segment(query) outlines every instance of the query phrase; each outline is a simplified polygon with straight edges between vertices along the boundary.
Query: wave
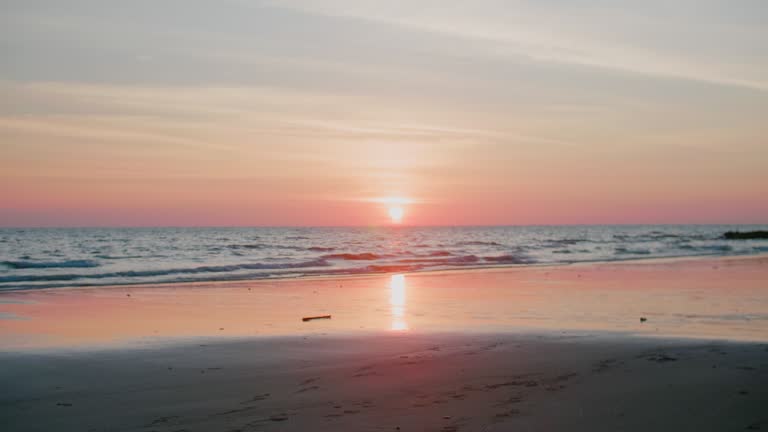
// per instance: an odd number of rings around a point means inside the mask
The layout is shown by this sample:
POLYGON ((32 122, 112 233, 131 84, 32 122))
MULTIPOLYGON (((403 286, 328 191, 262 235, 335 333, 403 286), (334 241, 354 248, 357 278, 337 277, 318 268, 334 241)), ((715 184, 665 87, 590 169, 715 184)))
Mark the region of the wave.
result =
POLYGON ((443 260, 447 264, 465 264, 478 262, 480 260, 477 256, 473 255, 465 255, 467 256, 462 256, 454 258, 443 260))
POLYGON ((682 238, 680 237, 682 236, 673 234, 657 232, 653 232, 644 237, 656 240, 667 239, 673 239, 682 238))
POLYGON ((225 246, 230 249, 237 250, 244 249, 249 250, 253 249, 257 250, 268 249, 279 249, 300 251, 305 249, 301 247, 275 244, 253 243, 255 244, 233 244, 225 246))
POLYGON ((118 255, 95 255, 96 258, 107 260, 133 259, 160 258, 167 258, 163 255, 126 255, 122 256, 118 255))
POLYGON ((501 264, 528 264, 533 262, 527 258, 519 257, 506 254, 508 255, 482 257, 484 261, 489 262, 501 264))
POLYGON ((424 258, 402 259, 397 261, 398 264, 416 264, 423 267, 442 266, 460 266, 479 263, 500 264, 530 264, 536 262, 528 257, 514 256, 516 255, 504 254, 506 255, 480 257, 473 255, 467 255, 449 258, 424 258))
POLYGON ((679 249, 695 251, 702 252, 718 252, 725 253, 730 252, 734 250, 732 246, 723 244, 721 245, 693 245, 689 243, 684 243, 674 246, 679 249))
POLYGON ((410 271, 514 265, 636 260, 658 257, 715 255, 745 255, 768 251, 768 241, 729 242, 721 238, 725 228, 692 227, 688 228, 649 227, 645 229, 616 227, 554 228, 550 230, 494 227, 489 229, 440 229, 436 228, 388 231, 385 236, 379 231, 348 229, 294 231, 263 228, 264 236, 252 235, 259 230, 226 231, 196 230, 155 230, 117 231, 110 234, 111 244, 101 243, 103 231, 63 230, 0 231, 0 253, 0 290, 65 286, 82 286, 213 281, 410 271))
POLYGON ((426 258, 428 257, 403 259, 397 260, 397 263, 406 264, 421 264, 444 265, 450 265, 452 264, 457 265, 477 262, 481 259, 474 255, 466 255, 452 258, 426 258))
POLYGON ((642 255, 649 255, 652 253, 649 249, 639 248, 638 248, 617 247, 616 249, 615 247, 615 253, 619 254, 642 255))
POLYGON ((722 244, 718 245, 717 243, 713 245, 704 245, 694 246, 694 250, 710 251, 715 252, 730 252, 735 249, 730 245, 722 244))
POLYGON ((566 238, 565 238, 563 239, 555 239, 544 241, 542 244, 543 247, 558 247, 574 245, 581 243, 594 242, 594 240, 566 238))
POLYGON ((382 258, 382 256, 376 254, 370 253, 361 253, 357 254, 349 253, 344 253, 340 254, 335 254, 325 255, 322 257, 323 259, 336 260, 359 261, 363 261, 376 260, 382 258))
POLYGON ((463 241, 455 243, 456 246, 503 246, 502 244, 497 242, 491 241, 463 241))
POLYGON ((0 283, 17 282, 60 281, 68 281, 80 279, 130 278, 154 277, 183 274, 218 273, 233 272, 243 270, 271 270, 322 267, 331 266, 327 261, 320 259, 295 263, 287 263, 265 264, 258 263, 215 266, 206 266, 157 270, 143 270, 110 272, 106 273, 84 274, 27 275, 7 276, 0 276, 0 283))
POLYGON ((267 247, 268 247, 268 245, 262 244, 233 244, 231 245, 227 245, 226 247, 230 249, 263 249, 267 247))
MULTIPOLYGON (((649 233, 631 234, 613 234, 612 237, 613 241, 617 241, 629 243, 645 242, 662 241, 673 242, 676 240, 681 242, 699 240, 697 241, 713 240, 717 240, 719 237, 711 235, 697 234, 690 233, 686 234, 677 234, 654 231, 649 233)), ((598 242, 593 240, 586 240, 589 241, 598 242)))
POLYGON ((56 268, 91 268, 101 266, 98 262, 91 260, 67 260, 65 261, 53 261, 49 262, 35 261, 2 261, 2 265, 15 269, 33 269, 56 268))
POLYGON ((334 250, 337 248, 331 247, 320 247, 314 246, 316 247, 311 247, 307 248, 308 251, 317 252, 329 252, 334 250))
POLYGON ((362 273, 379 273, 408 272, 420 270, 424 268, 423 266, 413 265, 371 265, 359 270, 362 273))

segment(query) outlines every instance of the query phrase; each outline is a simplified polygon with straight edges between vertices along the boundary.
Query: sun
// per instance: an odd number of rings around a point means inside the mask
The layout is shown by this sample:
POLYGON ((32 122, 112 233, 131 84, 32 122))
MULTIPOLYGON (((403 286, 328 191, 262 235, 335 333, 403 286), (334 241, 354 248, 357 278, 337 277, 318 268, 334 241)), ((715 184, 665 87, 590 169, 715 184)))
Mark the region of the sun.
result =
POLYGON ((367 199, 367 201, 377 203, 383 206, 383 208, 387 213, 390 219, 390 223, 394 224, 398 224, 402 223, 405 215, 407 206, 414 203, 415 201, 409 198, 395 195, 395 196, 384 197, 367 199))
POLYGON ((388 213, 390 217, 392 223, 396 223, 397 224, 401 223, 405 212, 402 206, 398 205, 391 205, 388 209, 388 213))

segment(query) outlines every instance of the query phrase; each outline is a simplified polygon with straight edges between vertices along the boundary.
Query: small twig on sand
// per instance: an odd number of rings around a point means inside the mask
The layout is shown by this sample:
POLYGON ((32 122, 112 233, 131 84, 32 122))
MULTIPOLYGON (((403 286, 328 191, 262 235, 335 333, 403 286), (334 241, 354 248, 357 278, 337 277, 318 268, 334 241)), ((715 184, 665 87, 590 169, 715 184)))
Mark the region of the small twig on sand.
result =
POLYGON ((315 316, 301 318, 303 319, 301 320, 305 322, 318 319, 331 319, 331 315, 324 315, 320 316, 315 316))

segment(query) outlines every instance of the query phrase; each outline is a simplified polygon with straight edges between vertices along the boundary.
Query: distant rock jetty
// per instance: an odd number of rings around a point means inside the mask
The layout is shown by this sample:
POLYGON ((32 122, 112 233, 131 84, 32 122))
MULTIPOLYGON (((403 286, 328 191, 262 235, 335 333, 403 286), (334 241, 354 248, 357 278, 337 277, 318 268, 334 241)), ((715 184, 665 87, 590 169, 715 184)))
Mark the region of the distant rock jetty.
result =
POLYGON ((732 240, 761 239, 768 239, 768 231, 750 231, 744 232, 732 231, 728 231, 723 236, 725 239, 732 240))

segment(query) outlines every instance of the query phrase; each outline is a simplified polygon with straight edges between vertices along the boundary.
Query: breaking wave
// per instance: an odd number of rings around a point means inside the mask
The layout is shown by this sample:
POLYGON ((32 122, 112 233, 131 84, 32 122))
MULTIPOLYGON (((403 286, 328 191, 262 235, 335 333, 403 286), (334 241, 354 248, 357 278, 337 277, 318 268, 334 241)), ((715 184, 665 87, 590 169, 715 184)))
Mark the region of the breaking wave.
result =
POLYGON ((204 266, 188 268, 181 268, 157 270, 120 271, 116 272, 85 274, 66 274, 32 275, 0 276, 0 283, 5 282, 27 282, 50 281, 64 281, 84 279, 128 278, 153 277, 184 274, 219 273, 226 273, 244 270, 268 270, 295 269, 319 267, 326 267, 330 265, 326 260, 314 260, 305 262, 293 263, 271 264, 262 264, 258 263, 233 265, 215 266, 204 266))
POLYGON ((15 269, 33 269, 56 268, 91 268, 100 266, 100 264, 93 260, 71 260, 47 262, 35 261, 2 261, 2 265, 15 269))
POLYGON ((324 255, 322 258, 330 260, 336 260, 359 261, 367 261, 376 260, 381 258, 381 256, 376 254, 370 253, 356 253, 358 254, 350 253, 344 253, 340 254, 336 254, 324 255))
POLYGON ((502 244, 494 241, 461 241, 454 244, 457 246, 503 246, 502 244))
POLYGON ((532 263, 532 260, 528 258, 524 258, 511 255, 502 255, 500 256, 493 256, 483 257, 483 260, 487 262, 497 263, 502 264, 500 263, 509 264, 528 264, 532 263))

